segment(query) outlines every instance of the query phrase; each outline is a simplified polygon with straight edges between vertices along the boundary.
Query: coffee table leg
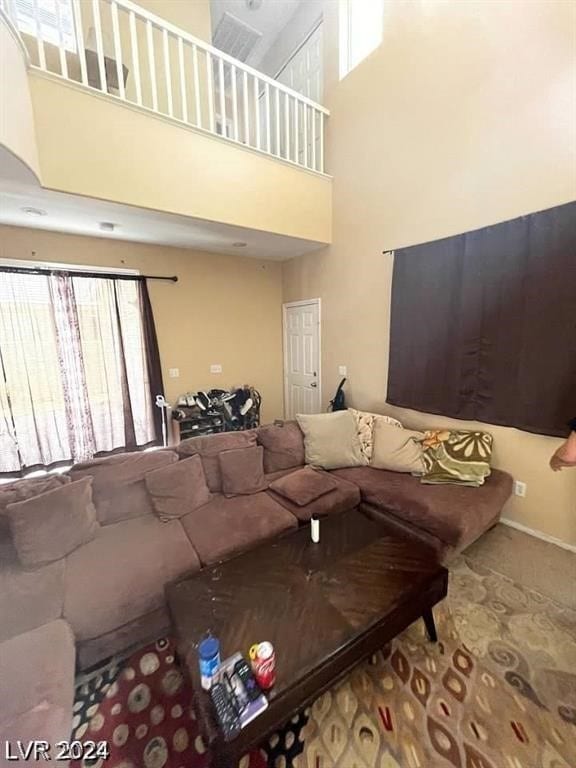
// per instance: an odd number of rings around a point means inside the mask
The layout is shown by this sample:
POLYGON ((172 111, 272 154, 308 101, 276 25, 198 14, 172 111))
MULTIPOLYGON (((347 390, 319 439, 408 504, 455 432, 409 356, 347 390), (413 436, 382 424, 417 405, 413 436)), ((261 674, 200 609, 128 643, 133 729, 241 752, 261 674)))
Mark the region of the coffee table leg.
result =
POLYGON ((432 608, 429 608, 424 612, 422 617, 424 621, 428 638, 432 642, 434 643, 438 641, 438 638, 432 608))

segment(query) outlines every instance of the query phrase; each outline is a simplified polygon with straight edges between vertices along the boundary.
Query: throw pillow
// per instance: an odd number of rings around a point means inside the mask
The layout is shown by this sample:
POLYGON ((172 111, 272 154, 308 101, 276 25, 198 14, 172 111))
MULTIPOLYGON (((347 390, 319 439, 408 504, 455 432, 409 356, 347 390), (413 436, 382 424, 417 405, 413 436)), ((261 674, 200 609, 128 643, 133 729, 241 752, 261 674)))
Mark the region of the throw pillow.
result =
POLYGON ((80 546, 92 540, 95 536, 99 527, 94 506, 92 502, 92 478, 87 477, 25 500, 9 504, 7 510, 14 543, 20 561, 25 568, 35 568, 62 558, 80 546))
POLYGON ((303 434, 297 423, 293 421, 287 421, 282 423, 265 425, 259 428, 257 432, 257 442, 264 447, 264 473, 270 473, 301 466, 305 463, 305 456, 303 434))
POLYGON ((155 512, 163 523, 178 518, 209 502, 212 496, 208 488, 200 456, 196 455, 192 457, 153 471, 146 475, 145 481, 155 512))
POLYGON ((421 442, 424 437, 424 433, 396 427, 381 420, 376 420, 374 427, 374 441, 371 467, 398 472, 406 472, 422 474, 424 470, 423 454, 421 442))
POLYGON ((362 455, 355 419, 349 410, 323 414, 306 415, 300 414, 295 416, 304 434, 305 456, 307 464, 327 469, 332 469, 366 465, 366 461, 362 455))
POLYGON ((402 428, 402 424, 398 421, 389 416, 361 411, 351 408, 349 409, 356 421, 361 451, 366 462, 370 463, 372 457, 373 445, 373 434, 374 424, 377 419, 400 428, 402 428))
POLYGON ((315 500, 336 488, 337 482, 326 472, 309 467, 305 467, 280 478, 271 483, 269 488, 285 498, 299 506, 305 506, 315 500))
POLYGON ((424 472, 420 482, 427 484, 457 484, 477 487, 483 485, 486 477, 491 474, 490 462, 493 444, 493 437, 488 433, 480 431, 452 430, 431 430, 424 433, 423 446, 424 472))
POLYGON ((228 497, 239 495, 245 495, 254 494, 265 489, 267 485, 264 475, 263 456, 263 447, 258 445, 253 447, 234 449, 222 452, 218 454, 222 479, 222 487, 224 495, 228 497))
POLYGON ((67 475, 61 474, 56 474, 34 478, 17 480, 0 486, 0 539, 10 534, 9 522, 6 510, 7 505, 18 501, 22 501, 62 486, 71 482, 71 478, 67 475))

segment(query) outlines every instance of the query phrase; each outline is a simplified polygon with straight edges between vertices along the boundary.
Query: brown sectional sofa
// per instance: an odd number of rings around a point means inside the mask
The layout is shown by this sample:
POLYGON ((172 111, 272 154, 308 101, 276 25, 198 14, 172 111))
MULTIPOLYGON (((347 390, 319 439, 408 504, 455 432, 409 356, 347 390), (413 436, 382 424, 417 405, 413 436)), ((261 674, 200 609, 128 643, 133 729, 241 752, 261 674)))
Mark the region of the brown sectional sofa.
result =
POLYGON ((246 496, 224 497, 218 457, 220 451, 262 445, 266 485, 304 466, 304 439, 296 422, 281 425, 266 425, 257 430, 191 438, 173 449, 134 454, 123 454, 74 466, 70 472, 72 480, 92 476, 93 498, 100 524, 96 537, 57 562, 27 572, 20 564, 5 527, 0 526, 0 738, 65 739, 70 732, 74 669, 88 667, 108 656, 158 636, 170 629, 164 597, 166 583, 303 525, 314 515, 336 514, 359 506, 368 514, 385 519, 400 530, 427 541, 440 559, 463 549, 497 521, 513 481, 506 473, 494 471, 484 486, 477 489, 454 486, 423 486, 417 478, 367 467, 333 470, 334 489, 302 507, 270 489, 246 496), (199 454, 212 496, 208 503, 178 519, 162 523, 155 514, 145 484, 146 473, 199 454))

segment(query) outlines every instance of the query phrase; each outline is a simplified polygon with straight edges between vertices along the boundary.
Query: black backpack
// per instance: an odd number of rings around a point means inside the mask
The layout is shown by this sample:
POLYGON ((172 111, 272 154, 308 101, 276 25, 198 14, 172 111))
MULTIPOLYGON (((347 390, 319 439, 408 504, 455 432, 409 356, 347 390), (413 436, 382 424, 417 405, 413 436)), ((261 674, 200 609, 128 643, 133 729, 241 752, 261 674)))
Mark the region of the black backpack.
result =
POLYGON ((329 409, 331 411, 337 411, 346 410, 345 394, 343 388, 347 378, 343 378, 340 383, 333 398, 330 402, 329 409))

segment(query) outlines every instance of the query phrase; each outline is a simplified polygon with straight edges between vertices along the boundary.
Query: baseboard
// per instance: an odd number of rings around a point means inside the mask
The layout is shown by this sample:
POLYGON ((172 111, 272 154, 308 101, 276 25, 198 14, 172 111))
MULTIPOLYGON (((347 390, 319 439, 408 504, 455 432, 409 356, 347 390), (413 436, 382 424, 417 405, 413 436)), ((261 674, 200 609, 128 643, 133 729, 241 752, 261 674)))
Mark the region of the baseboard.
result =
POLYGON ((536 530, 532 529, 517 522, 506 518, 501 518, 500 522, 508 526, 539 539, 555 545, 566 550, 576 553, 576 545, 568 544, 557 538, 536 530))

